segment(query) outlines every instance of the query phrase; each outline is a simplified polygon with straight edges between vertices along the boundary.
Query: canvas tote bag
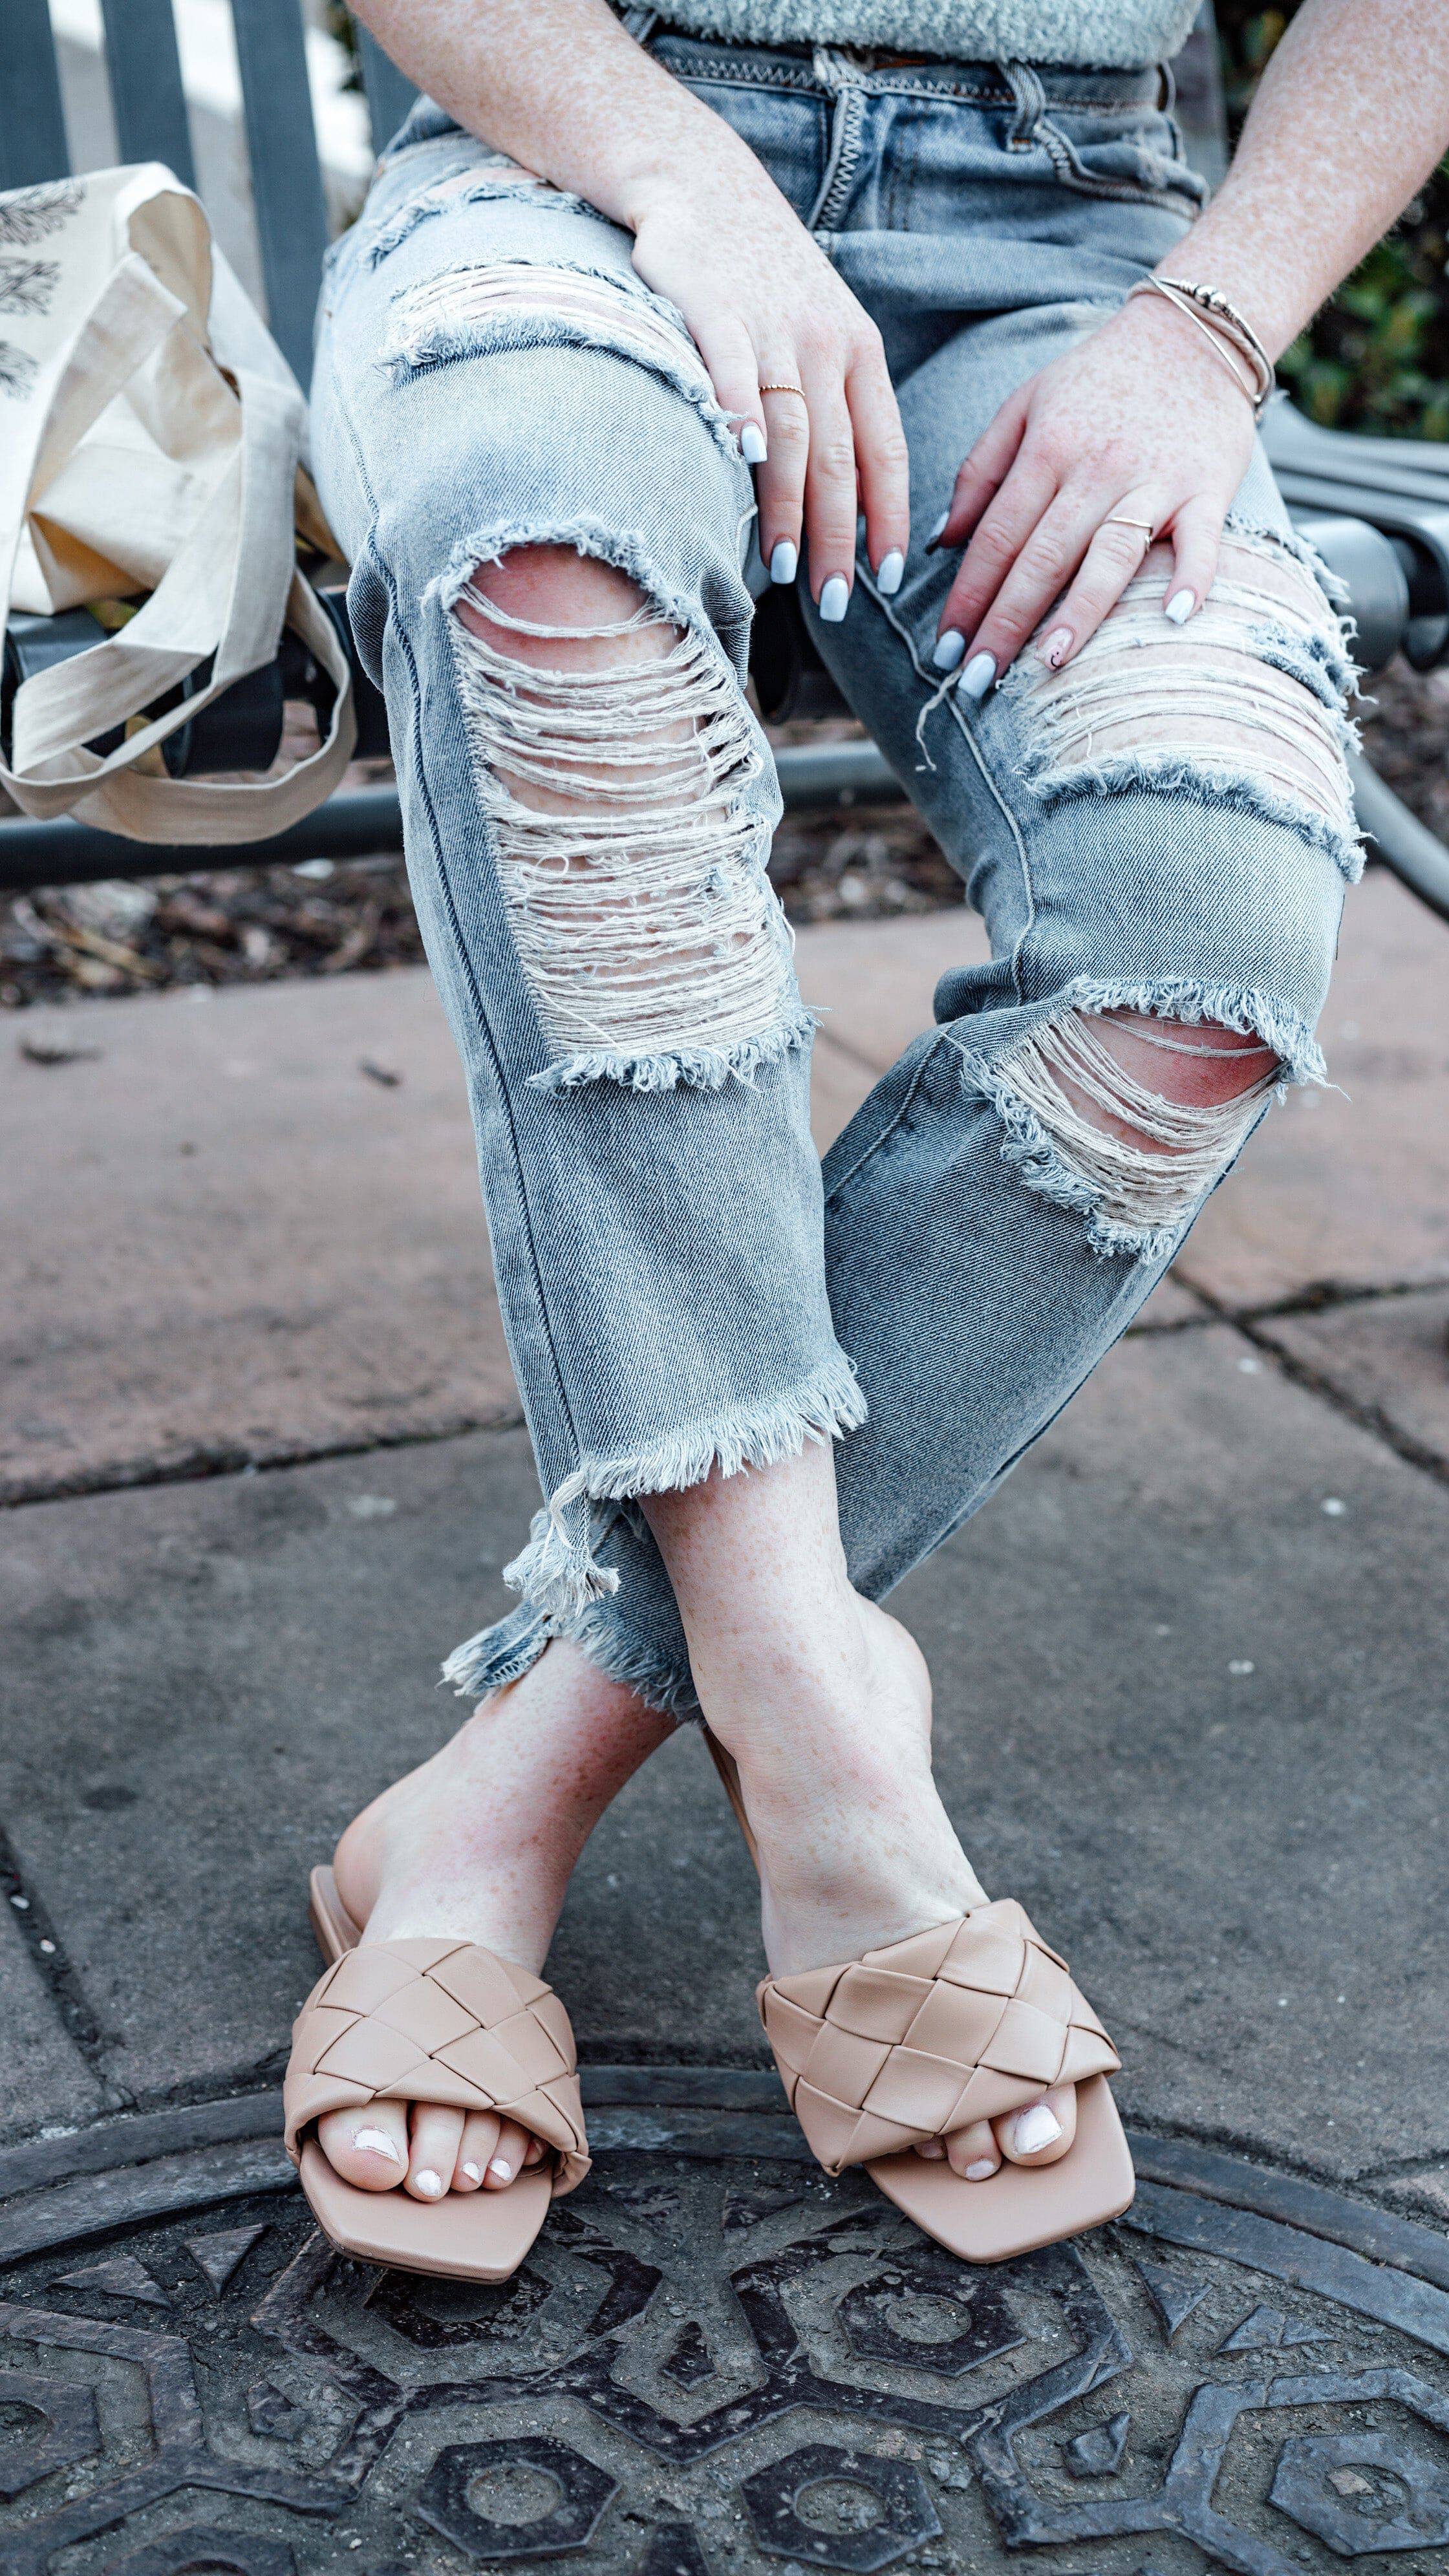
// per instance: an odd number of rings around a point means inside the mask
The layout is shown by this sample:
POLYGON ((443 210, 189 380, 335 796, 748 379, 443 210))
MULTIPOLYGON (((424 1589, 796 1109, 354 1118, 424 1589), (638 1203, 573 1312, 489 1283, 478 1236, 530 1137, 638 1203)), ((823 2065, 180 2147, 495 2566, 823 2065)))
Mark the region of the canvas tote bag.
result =
POLYGON ((295 526, 327 539, 300 457, 306 406, 286 363, 213 245, 201 203, 161 164, 143 164, 0 194, 0 633, 13 608, 43 614, 147 594, 136 613, 95 646, 28 678, 15 694, 10 765, 0 758, 0 789, 37 818, 72 812, 88 823, 146 842, 236 842, 271 835, 308 814, 339 780, 357 738, 349 664, 330 620, 296 566, 295 526), (329 674, 336 692, 326 741, 283 775, 249 782, 175 779, 161 772, 158 745, 234 682, 273 660, 286 622, 329 674), (143 712, 213 657, 208 683, 164 715, 143 712), (126 738, 102 758, 85 745, 121 726, 126 738))

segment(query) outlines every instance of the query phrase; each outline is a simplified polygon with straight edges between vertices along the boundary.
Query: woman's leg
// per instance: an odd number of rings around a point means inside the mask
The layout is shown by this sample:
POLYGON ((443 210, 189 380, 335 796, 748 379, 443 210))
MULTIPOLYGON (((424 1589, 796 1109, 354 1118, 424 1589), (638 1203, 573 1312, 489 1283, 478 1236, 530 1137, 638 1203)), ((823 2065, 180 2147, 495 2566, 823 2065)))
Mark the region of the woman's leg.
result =
MULTIPOLYGON (((597 1813, 665 1729, 632 1693, 566 1646, 536 1652, 617 1579, 596 1553, 625 1496, 780 1457, 859 1418, 859 1394, 833 1333, 824 1288, 819 1167, 809 1144, 807 1033, 783 923, 763 869, 778 804, 772 768, 741 688, 751 605, 740 574, 751 486, 689 340, 632 274, 625 237, 453 132, 395 157, 333 268, 313 410, 323 500, 354 566, 350 605, 364 655, 386 687, 418 916, 467 1072, 502 1311, 548 1503, 513 1574, 539 1638, 494 1665, 494 1697, 454 1744, 359 1819, 336 1856, 342 1894, 372 1940, 460 1933, 537 1968, 574 1858, 597 1813)), ((515 2161, 521 2140, 478 2140, 441 2106, 331 2115, 320 2140, 349 2178, 434 2196, 469 2163, 515 2161)))

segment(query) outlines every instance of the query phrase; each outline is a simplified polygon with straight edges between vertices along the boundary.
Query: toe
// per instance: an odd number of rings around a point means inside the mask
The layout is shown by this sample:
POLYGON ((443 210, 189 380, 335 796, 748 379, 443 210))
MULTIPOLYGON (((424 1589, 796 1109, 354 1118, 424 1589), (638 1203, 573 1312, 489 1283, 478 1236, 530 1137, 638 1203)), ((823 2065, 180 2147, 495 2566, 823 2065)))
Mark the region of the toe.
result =
POLYGON ((485 2188, 494 2189, 503 2188, 514 2179, 522 2166, 528 2142, 528 2134, 519 2124, 505 2119, 501 2124, 497 2142, 488 2161, 485 2174, 485 2188))
POLYGON ((1053 2163, 1066 2154, 1074 2139, 1076 2122, 1076 2089, 1070 2085, 1051 2088, 1037 2101, 998 2118, 992 2125, 1001 2153, 1015 2163, 1036 2165, 1053 2163))
POLYGON ((492 2113, 473 2113, 466 2116, 456 2166, 454 2188, 470 2192, 482 2187, 487 2167, 497 2145, 501 2124, 497 2115, 492 2113))
POLYGON ((943 2160, 946 2154, 946 2146, 944 2140, 938 2136, 919 2142, 914 2151, 924 2160, 932 2161, 943 2160))
POLYGON ((954 2172, 973 2182, 983 2181, 998 2170, 1001 2158, 996 2138, 988 2121, 980 2120, 948 2136, 944 2142, 946 2155, 954 2172))
POLYGON ((409 2154, 407 2106, 399 2101, 375 2100, 364 2108, 340 2110, 323 2116, 317 2123, 318 2142, 333 2167, 346 2181, 360 2188, 381 2191, 394 2188, 404 2180, 409 2154))
POLYGON ((411 2123, 411 2141, 405 2187, 415 2197, 436 2202, 450 2190, 463 2130, 463 2114, 456 2109, 430 2104, 415 2105, 411 2123))

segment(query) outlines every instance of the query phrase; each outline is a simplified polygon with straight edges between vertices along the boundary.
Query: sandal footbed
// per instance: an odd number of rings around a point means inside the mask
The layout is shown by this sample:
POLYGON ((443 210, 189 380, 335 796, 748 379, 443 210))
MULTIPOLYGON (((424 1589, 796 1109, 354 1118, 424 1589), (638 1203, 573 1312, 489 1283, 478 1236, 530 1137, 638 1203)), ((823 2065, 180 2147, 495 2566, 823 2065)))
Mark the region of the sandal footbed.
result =
POLYGON ((548 2169, 527 2169, 503 2190, 450 2193, 437 2203, 419 2201, 398 2188, 377 2192, 358 2189, 338 2174, 313 2138, 303 2144, 300 2173, 303 2191, 324 2234, 345 2254, 397 2269, 487 2283, 508 2279, 523 2261, 546 2219, 553 2195, 548 2169))
POLYGON ((974 2183, 955 2173, 944 2160, 925 2160, 912 2150, 872 2162, 864 2168, 886 2196, 930 2236, 964 2260, 978 2265, 1003 2261, 1091 2229, 1121 2215, 1132 2202, 1136 2178, 1117 2107, 1105 2075, 1095 2075, 1077 2084, 1077 2130, 1070 2150, 1053 2164, 1036 2167, 1004 2161, 991 2178, 974 2183))

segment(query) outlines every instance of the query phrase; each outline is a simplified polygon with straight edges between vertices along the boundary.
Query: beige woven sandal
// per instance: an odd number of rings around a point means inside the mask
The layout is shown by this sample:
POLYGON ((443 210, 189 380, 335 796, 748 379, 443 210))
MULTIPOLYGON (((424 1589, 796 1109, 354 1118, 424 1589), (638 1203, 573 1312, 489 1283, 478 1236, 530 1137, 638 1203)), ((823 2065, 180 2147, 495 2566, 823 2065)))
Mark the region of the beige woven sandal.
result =
POLYGON ((299 2168, 302 2188, 325 2235, 345 2253, 394 2268, 484 2282, 506 2279, 518 2268, 539 2232, 553 2196, 573 2190, 589 2171, 573 2036, 565 2008, 547 1984, 486 1948, 443 1938, 417 1938, 359 1947, 360 1930, 340 1901, 331 1869, 319 1867, 311 1875, 311 1919, 327 1968, 298 2016, 283 2092, 287 2151, 299 2168), (375 2192, 358 2189, 335 2171, 312 2133, 320 2116, 384 2098, 434 2103, 509 2117, 546 2142, 553 2155, 500 2190, 453 2193, 427 2204, 398 2189, 375 2192))
MULTIPOLYGON (((1131 2205, 1136 2176, 1107 2077, 1121 2061, 1062 1960, 1043 1943, 1020 1904, 1006 1898, 849 1961, 760 1982, 756 1998, 786 2094, 809 2144, 827 2173, 863 2164, 881 2190, 927 2234, 972 2264, 1003 2261, 1107 2222, 1131 2205), (917 2144, 1035 2101, 1052 2084, 1077 2087, 1077 2130, 1070 2149, 1052 2165, 1026 2166, 1004 2161, 990 2178, 974 2182, 913 2152, 917 2144)), ((733 1759, 706 1729, 706 1742, 751 1852, 758 1859, 733 1759)))

